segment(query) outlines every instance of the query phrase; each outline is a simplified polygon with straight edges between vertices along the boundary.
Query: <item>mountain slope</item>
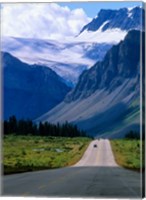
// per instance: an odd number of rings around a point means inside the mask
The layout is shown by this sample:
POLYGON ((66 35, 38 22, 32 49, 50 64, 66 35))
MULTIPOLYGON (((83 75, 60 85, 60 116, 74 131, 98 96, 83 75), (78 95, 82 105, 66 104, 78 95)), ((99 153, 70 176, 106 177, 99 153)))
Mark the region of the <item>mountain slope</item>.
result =
POLYGON ((65 37, 64 41, 46 40, 30 38, 20 38, 10 37, 2 38, 1 45, 2 50, 7 52, 27 63, 32 64, 44 65, 50 68, 63 78, 68 85, 75 86, 78 80, 79 75, 85 70, 90 68, 92 66, 98 61, 101 61, 104 57, 107 51, 111 48, 113 44, 117 44, 119 42, 124 39, 128 31, 133 29, 142 30, 144 25, 143 23, 144 15, 144 11, 141 7, 136 7, 131 9, 124 8, 117 10, 100 10, 97 17, 96 17, 88 24, 83 27, 78 36, 67 39, 65 37))
POLYGON ((140 21, 142 17, 144 14, 144 9, 143 9, 139 7, 135 7, 131 9, 126 8, 122 8, 118 10, 107 10, 101 9, 97 17, 93 19, 90 23, 84 26, 80 33, 81 33, 85 30, 92 31, 96 31, 102 26, 101 30, 104 31, 105 31, 108 29, 120 28, 122 30, 126 30, 128 31, 134 29, 138 29, 142 30, 144 27, 144 22, 141 27, 141 25, 140 21))
POLYGON ((10 37, 6 37, 2 39, 2 50, 8 52, 14 56, 20 59, 24 62, 31 64, 43 65, 47 66, 57 73, 60 77, 61 76, 68 85, 75 85, 77 81, 79 76, 82 72, 84 70, 88 68, 94 64, 98 60, 102 60, 107 50, 111 48, 112 44, 104 44, 106 43, 100 44, 87 42, 73 41, 68 42, 64 42, 49 40, 18 38, 10 37))
POLYGON ((2 55, 3 79, 3 83, 4 113, 4 119, 7 119, 9 116, 14 115, 18 118, 26 118, 33 119, 39 116, 52 108, 62 101, 70 89, 62 80, 56 73, 47 67, 36 65, 29 65, 22 62, 8 53, 4 52, 2 55))
POLYGON ((144 9, 143 9, 140 7, 135 7, 131 9, 126 8, 122 8, 118 10, 107 10, 101 9, 97 17, 96 17, 89 23, 83 27, 80 33, 81 33, 86 30, 91 31, 96 31, 100 28, 103 32, 109 29, 114 29, 119 28, 119 29, 128 31, 134 29, 140 30, 144 30, 144 22, 141 22, 141 19, 144 18, 144 9))
POLYGON ((117 86, 121 84, 123 80, 127 78, 131 78, 136 76, 138 72, 140 59, 140 32, 136 31, 132 31, 126 36, 125 40, 118 45, 114 45, 111 49, 106 55, 103 61, 96 64, 90 69, 84 72, 83 73, 79 78, 79 80, 76 86, 70 93, 66 98, 67 101, 70 101, 79 99, 84 98, 89 96, 93 93, 98 89, 107 89, 111 91, 113 91, 117 86), (137 50, 135 50, 135 47, 137 47, 137 50))
POLYGON ((126 132, 131 129, 139 131, 140 117, 140 74, 140 31, 130 31, 123 41, 116 45, 111 48, 108 52, 104 58, 102 62, 98 62, 90 69, 86 71, 80 76, 79 81, 77 85, 66 97, 65 101, 60 104, 53 109, 52 110, 36 120, 36 122, 41 121, 47 121, 55 123, 60 122, 68 121, 76 124, 81 128, 87 131, 91 135, 97 136, 103 134, 107 137, 123 137, 126 132))
POLYGON ((139 7, 135 7, 130 9, 126 8, 122 8, 118 10, 101 9, 97 16, 89 23, 84 26, 80 32, 77 38, 80 40, 85 41, 95 41, 99 42, 114 43, 120 42, 120 40, 124 39, 124 38, 128 31, 133 30, 144 30, 144 26, 145 12, 143 8, 139 7))

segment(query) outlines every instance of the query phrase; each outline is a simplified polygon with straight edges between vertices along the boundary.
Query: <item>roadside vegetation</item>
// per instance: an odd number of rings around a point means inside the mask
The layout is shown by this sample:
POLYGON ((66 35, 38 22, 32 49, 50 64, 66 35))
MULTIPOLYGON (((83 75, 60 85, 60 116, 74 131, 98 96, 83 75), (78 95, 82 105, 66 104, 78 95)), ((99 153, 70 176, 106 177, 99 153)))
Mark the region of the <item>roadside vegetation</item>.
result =
MULTIPOLYGON (((111 143, 112 148, 115 158, 116 162, 120 165, 126 168, 134 170, 139 171, 141 167, 141 157, 140 159, 141 153, 144 154, 144 150, 142 153, 141 150, 141 142, 136 133, 130 132, 126 135, 126 138, 122 139, 115 139, 110 141, 111 143)), ((143 160, 142 164, 143 164, 142 168, 144 169, 144 157, 143 155, 143 160)), ((143 151, 144 149, 144 140, 143 142, 143 151)))
POLYGON ((9 135, 5 135, 3 141, 3 154, 2 152, 3 159, 3 163, 2 161, 3 166, 4 174, 8 174, 20 172, 39 170, 46 169, 61 168, 59 167, 69 166, 74 164, 78 161, 79 161, 90 142, 91 140, 90 138, 82 137, 73 138, 63 137, 50 137, 43 136, 45 137, 37 136, 23 136, 9 135))
POLYGON ((4 127, 2 155, 3 157, 2 163, 3 169, 4 174, 7 174, 21 172, 38 170, 58 168, 72 165, 79 161, 90 142, 91 138, 87 137, 86 132, 78 129, 76 125, 72 125, 67 122, 63 124, 51 124, 47 122, 43 123, 40 122, 38 125, 34 123, 30 120, 17 120, 15 116, 13 116, 8 119, 4 121, 4 127))

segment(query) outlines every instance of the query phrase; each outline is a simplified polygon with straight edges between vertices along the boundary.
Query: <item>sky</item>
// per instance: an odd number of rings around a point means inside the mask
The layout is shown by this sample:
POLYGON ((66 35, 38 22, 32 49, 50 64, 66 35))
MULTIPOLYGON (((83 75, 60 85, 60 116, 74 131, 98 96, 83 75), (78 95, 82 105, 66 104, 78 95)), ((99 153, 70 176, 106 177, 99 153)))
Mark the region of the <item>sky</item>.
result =
POLYGON ((53 39, 54 40, 64 40, 64 38, 71 37, 78 35, 83 26, 90 22, 97 14, 100 9, 118 9, 124 7, 133 7, 142 4, 139 2, 103 2, 93 2, 79 3, 72 3, 14 3, 16 4, 3 3, 1 9, 1 37, 8 36, 27 38, 53 39))
POLYGON ((129 7, 140 6, 143 4, 140 2, 125 1, 123 2, 115 2, 117 3, 113 2, 91 2, 93 3, 89 2, 83 3, 84 2, 75 3, 77 2, 67 3, 57 3, 62 6, 67 6, 71 9, 81 8, 84 9, 84 10, 88 16, 89 17, 94 18, 100 10, 101 9, 118 9, 124 7, 129 7))

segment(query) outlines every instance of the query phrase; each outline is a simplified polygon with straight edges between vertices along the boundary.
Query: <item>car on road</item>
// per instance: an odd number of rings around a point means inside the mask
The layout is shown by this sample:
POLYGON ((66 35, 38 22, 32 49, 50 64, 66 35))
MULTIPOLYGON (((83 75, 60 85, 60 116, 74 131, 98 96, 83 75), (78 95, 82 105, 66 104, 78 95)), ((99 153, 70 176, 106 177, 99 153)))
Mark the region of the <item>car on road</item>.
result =
POLYGON ((97 148, 97 144, 94 144, 93 147, 96 148, 97 148))

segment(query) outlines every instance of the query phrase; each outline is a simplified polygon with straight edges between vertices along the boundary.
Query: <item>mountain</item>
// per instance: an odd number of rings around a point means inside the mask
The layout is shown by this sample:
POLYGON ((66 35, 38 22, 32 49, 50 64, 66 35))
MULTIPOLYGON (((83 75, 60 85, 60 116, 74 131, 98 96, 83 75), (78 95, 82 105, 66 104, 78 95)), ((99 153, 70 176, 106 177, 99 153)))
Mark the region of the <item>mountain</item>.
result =
POLYGON ((67 95, 66 100, 68 102, 76 100, 85 98, 89 96, 93 93, 98 89, 104 89, 108 88, 108 90, 112 91, 119 85, 127 78, 131 78, 135 77, 138 73, 140 59, 138 51, 140 52, 140 35, 138 31, 132 31, 126 36, 125 40, 118 45, 114 45, 111 49, 106 55, 103 61, 101 62, 96 63, 93 67, 88 70, 84 71, 80 77, 78 82, 75 88, 67 95), (135 47, 139 48, 136 51, 135 48, 135 47))
POLYGON ((111 48, 112 44, 104 44, 106 43, 101 44, 86 42, 74 41, 64 42, 48 40, 25 38, 3 37, 1 46, 2 50, 8 52, 12 55, 22 60, 23 62, 31 64, 44 65, 50 68, 63 78, 66 83, 70 86, 74 86, 77 83, 79 75, 86 69, 91 67, 97 60, 102 60, 107 50, 111 48))
POLYGON ((25 118, 33 119, 36 118, 52 108, 62 101, 67 93, 69 92, 70 88, 63 82, 62 78, 58 76, 55 72, 47 67, 43 66, 35 65, 29 65, 23 62, 6 52, 3 52, 2 55, 3 79, 3 91, 4 113, 4 119, 8 119, 10 116, 15 115, 18 119, 25 118))
POLYGON ((140 22, 141 20, 144 16, 144 9, 143 9, 140 7, 135 7, 131 9, 126 8, 122 8, 118 10, 113 10, 101 9, 96 18, 95 18, 89 23, 83 27, 80 33, 81 33, 86 30, 91 31, 95 31, 99 30, 100 27, 102 31, 107 31, 105 30, 112 29, 119 28, 119 29, 128 31, 133 29, 144 30, 144 21, 142 25, 140 22), (101 27, 102 25, 102 29, 101 27))
POLYGON ((48 121, 54 123, 60 122, 61 123, 68 121, 74 124, 77 124, 78 127, 87 131, 91 135, 97 137, 102 135, 104 137, 111 137, 118 138, 122 137, 126 134, 128 130, 134 130, 139 131, 140 117, 140 49, 141 45, 140 40, 140 31, 133 30, 128 33, 123 41, 118 44, 113 46, 107 53, 104 58, 102 62, 97 62, 91 69, 87 70, 79 77, 79 81, 74 89, 69 93, 67 95, 64 101, 53 109, 36 120, 36 122, 43 121, 48 121))
POLYGON ((145 16, 145 12, 143 8, 139 7, 135 7, 133 8, 122 8, 118 10, 101 9, 98 14, 95 18, 91 20, 91 22, 85 25, 81 30, 78 36, 77 36, 79 40, 85 41, 95 41, 95 38, 97 42, 116 43, 120 41, 120 40, 124 38, 128 31, 133 30, 144 30, 145 22, 144 23, 145 16))
POLYGON ((144 20, 140 20, 144 18, 144 9, 138 7, 130 9, 126 8, 122 8, 118 10, 110 10, 108 9, 99 11, 98 16, 93 19, 89 24, 85 25, 77 36, 69 39, 64 38, 64 41, 58 41, 46 39, 46 40, 31 38, 2 37, 1 45, 2 51, 5 51, 16 57, 24 62, 31 64, 43 65, 47 66, 57 73, 60 77, 61 76, 68 85, 74 87, 78 81, 80 74, 85 70, 91 68, 97 61, 101 61, 104 57, 106 53, 113 45, 118 43, 123 40, 129 30, 133 29, 142 30, 144 25, 142 24, 144 20))

